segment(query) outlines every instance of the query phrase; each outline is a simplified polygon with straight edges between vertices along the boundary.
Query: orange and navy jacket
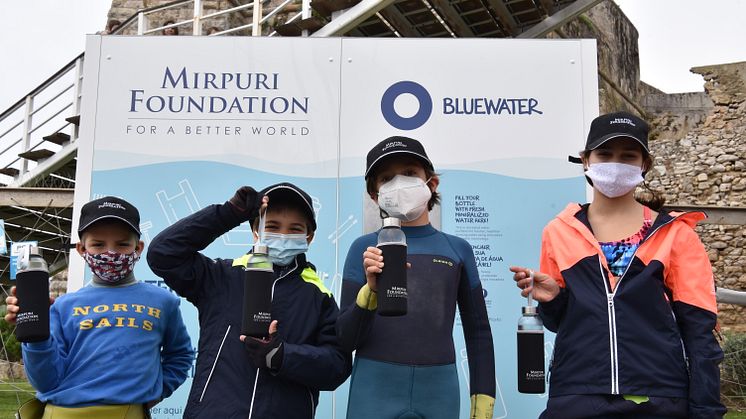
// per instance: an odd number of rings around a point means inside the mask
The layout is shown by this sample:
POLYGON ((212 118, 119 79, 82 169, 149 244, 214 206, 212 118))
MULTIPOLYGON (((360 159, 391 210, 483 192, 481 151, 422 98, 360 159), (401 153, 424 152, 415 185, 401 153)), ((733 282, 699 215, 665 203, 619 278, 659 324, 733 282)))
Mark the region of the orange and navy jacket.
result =
POLYGON ((617 279, 611 274, 605 257, 591 230, 587 215, 588 205, 571 204, 545 227, 542 239, 541 271, 558 280, 561 292, 554 300, 540 305, 540 313, 546 327, 557 333, 550 380, 550 397, 567 395, 608 394, 687 398, 689 402, 689 417, 704 418, 721 417, 726 412, 719 398, 719 363, 724 356, 712 332, 716 324, 717 310, 712 270, 706 252, 693 227, 706 216, 702 213, 660 213, 639 246, 626 271, 617 279))

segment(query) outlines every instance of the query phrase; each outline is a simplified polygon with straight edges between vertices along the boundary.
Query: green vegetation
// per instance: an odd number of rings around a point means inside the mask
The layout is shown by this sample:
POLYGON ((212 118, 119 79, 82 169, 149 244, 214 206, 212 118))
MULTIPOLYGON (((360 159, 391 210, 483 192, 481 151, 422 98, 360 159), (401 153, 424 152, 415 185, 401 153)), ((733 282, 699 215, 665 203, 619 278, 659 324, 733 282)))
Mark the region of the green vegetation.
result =
POLYGON ((726 334, 723 345, 724 359, 721 365, 721 389, 722 399, 725 405, 732 411, 736 411, 738 416, 727 416, 730 418, 746 418, 746 385, 746 334, 726 334))
POLYGON ((595 26, 591 19, 585 14, 580 14, 582 15, 578 16, 578 20, 587 27, 590 31, 595 33, 596 31, 595 26))
POLYGON ((0 418, 12 418, 19 407, 19 400, 22 403, 30 399, 34 396, 34 390, 28 382, 21 380, 17 381, 9 382, 0 382, 0 418))
POLYGON ((0 359, 15 362, 21 361, 21 345, 16 339, 14 333, 14 326, 5 322, 4 318, 6 311, 6 306, 2 305, 0 308, 0 336, 5 349, 0 346, 0 359), (5 352, 7 349, 7 357, 5 352))

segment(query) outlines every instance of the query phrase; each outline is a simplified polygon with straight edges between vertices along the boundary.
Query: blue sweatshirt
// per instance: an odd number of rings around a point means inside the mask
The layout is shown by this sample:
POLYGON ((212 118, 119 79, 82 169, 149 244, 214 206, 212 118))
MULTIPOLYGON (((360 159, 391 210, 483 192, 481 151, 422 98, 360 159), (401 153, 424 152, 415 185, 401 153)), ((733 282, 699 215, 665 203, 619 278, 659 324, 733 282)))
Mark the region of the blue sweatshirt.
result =
POLYGON ((50 308, 50 338, 43 342, 22 344, 26 373, 40 400, 57 406, 72 407, 118 404, 139 404, 168 397, 185 380, 192 365, 193 349, 179 310, 180 300, 165 290, 149 284, 137 283, 123 287, 107 287, 87 286, 73 293, 60 296, 50 308))

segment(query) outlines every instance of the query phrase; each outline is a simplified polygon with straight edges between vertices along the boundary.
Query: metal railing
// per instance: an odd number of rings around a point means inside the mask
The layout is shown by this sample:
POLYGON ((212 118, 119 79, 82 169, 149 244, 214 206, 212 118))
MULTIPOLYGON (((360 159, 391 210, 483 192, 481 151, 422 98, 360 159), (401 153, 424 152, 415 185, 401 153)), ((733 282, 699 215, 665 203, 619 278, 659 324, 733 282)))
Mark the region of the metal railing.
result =
POLYGON ((32 161, 18 156, 23 153, 43 148, 56 153, 62 146, 43 140, 43 136, 58 133, 64 133, 70 136, 70 141, 76 141, 78 137, 78 127, 64 118, 80 114, 83 65, 84 57, 80 54, 53 75, 11 106, 0 115, 0 168, 9 173, 13 170, 17 171, 17 175, 1 174, 0 183, 11 184, 16 179, 20 179, 37 165, 32 161))
MULTIPOLYGON (((64 119, 79 114, 82 88, 84 54, 82 53, 2 113, 0 119, 0 184, 22 186, 27 174, 37 166, 35 162, 18 155, 43 148, 56 153, 63 147, 43 140, 42 136, 60 132, 70 135, 70 141, 75 143, 79 134, 78 126, 64 119)), ((203 22, 242 13, 234 22, 240 22, 250 17, 252 22, 229 27, 209 35, 214 36, 235 34, 250 30, 252 36, 261 36, 265 31, 267 36, 274 36, 278 33, 272 29, 264 29, 270 20, 282 12, 287 14, 287 23, 311 17, 310 0, 285 0, 264 15, 265 7, 271 6, 271 0, 258 0, 227 9, 205 14, 202 0, 177 0, 168 3, 139 10, 123 21, 111 34, 133 33, 139 35, 154 35, 168 28, 191 26, 192 35, 204 35, 203 22), (176 20, 172 23, 151 28, 151 21, 155 20, 159 13, 177 8, 183 10, 191 4, 190 19, 176 20)))
MULTIPOLYGON (((311 16, 310 0, 285 0, 265 15, 264 8, 271 4, 271 0, 259 0, 204 15, 203 0, 177 0, 169 3, 140 10, 124 21, 112 34, 124 34, 129 32, 139 35, 151 35, 159 33, 166 29, 191 26, 191 35, 206 35, 203 30, 203 22, 220 17, 224 17, 251 10, 251 23, 243 24, 227 28, 211 34, 208 36, 216 36, 233 34, 243 31, 251 30, 251 36, 262 36, 264 27, 270 19, 283 12, 288 14, 287 22, 293 22, 299 19, 304 19, 311 16), (158 14, 171 9, 178 8, 182 10, 191 4, 192 8, 189 19, 176 20, 172 23, 151 27, 151 23, 158 14), (299 9, 289 7, 295 4, 301 4, 299 9)), ((273 30, 267 30, 267 36, 274 36, 278 33, 273 30)))

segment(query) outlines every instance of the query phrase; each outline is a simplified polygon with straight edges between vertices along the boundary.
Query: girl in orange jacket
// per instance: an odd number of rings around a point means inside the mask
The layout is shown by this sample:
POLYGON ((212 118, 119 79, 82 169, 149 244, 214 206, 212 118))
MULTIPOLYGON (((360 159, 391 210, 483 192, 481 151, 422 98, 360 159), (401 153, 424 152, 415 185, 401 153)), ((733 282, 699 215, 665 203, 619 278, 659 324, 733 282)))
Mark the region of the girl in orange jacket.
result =
POLYGON ((592 122, 586 146, 580 157, 570 160, 583 164, 588 181, 593 187, 593 201, 588 205, 571 204, 546 226, 543 233, 540 272, 536 272, 531 286, 530 271, 523 267, 511 267, 517 285, 526 297, 530 292, 539 303, 539 311, 546 327, 557 334, 552 362, 548 405, 540 418, 721 418, 726 411, 719 398, 719 364, 723 354, 713 335, 717 313, 712 270, 705 250, 693 228, 705 215, 701 213, 670 213, 662 210, 663 198, 651 191, 652 199, 637 201, 634 192, 653 163, 648 148, 648 125, 637 117, 624 111, 600 116, 592 122))

